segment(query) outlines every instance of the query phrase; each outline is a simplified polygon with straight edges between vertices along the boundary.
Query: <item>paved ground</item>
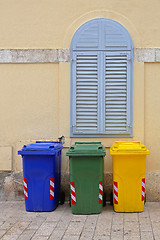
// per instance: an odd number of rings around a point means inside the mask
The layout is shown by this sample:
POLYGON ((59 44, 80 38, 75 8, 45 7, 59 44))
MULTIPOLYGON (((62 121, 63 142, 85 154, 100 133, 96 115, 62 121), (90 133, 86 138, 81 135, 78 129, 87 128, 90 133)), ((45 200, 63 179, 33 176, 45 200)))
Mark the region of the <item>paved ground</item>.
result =
POLYGON ((160 240, 160 203, 146 203, 144 212, 140 213, 115 213, 112 207, 108 204, 103 208, 103 212, 101 214, 93 215, 73 215, 68 203, 58 207, 55 211, 46 213, 47 212, 26 212, 25 210, 23 200, 18 202, 0 202, 0 239, 5 240, 30 240, 28 239, 37 240, 77 240, 127 240, 160 240))

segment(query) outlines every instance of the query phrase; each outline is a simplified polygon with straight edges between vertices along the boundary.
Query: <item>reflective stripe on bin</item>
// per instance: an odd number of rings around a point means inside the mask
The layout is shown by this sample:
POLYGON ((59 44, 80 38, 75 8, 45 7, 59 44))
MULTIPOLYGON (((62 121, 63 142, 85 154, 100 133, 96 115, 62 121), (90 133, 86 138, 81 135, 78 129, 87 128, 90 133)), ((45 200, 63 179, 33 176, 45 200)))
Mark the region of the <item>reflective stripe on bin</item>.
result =
POLYGON ((76 205, 76 201, 75 188, 74 182, 70 182, 71 193, 72 205, 76 205))
POLYGON ((50 178, 50 200, 54 200, 54 178, 50 178))
POLYGON ((28 196, 27 183, 27 179, 25 178, 23 179, 24 187, 24 192, 25 200, 28 200, 28 196))
POLYGON ((118 182, 114 182, 114 204, 118 204, 118 182))
POLYGON ((102 204, 103 194, 103 190, 102 181, 100 181, 99 184, 99 204, 102 204))
POLYGON ((145 178, 143 178, 142 181, 142 201, 146 200, 145 199, 145 178))

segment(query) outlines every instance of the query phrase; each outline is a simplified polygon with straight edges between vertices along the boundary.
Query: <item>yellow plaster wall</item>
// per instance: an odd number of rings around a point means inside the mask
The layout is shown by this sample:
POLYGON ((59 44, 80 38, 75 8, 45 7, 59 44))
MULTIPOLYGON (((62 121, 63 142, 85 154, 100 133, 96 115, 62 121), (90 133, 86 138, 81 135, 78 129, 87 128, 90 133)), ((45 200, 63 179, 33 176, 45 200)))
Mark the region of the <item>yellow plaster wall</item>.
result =
POLYGON ((70 46, 65 44, 65 35, 70 27, 79 19, 89 20, 90 18, 99 17, 110 17, 115 19, 123 19, 122 24, 126 25, 130 24, 140 37, 142 43, 142 47, 146 48, 153 47, 159 47, 159 41, 160 37, 159 24, 160 13, 159 8, 159 0, 151 0, 153 1, 145 0, 129 0, 131 1, 124 0, 118 1, 120 0, 69 0, 65 1, 59 0, 13 0, 0 0, 0 48, 64 48, 70 46))
MULTIPOLYGON (((32 48, 69 48, 72 37, 76 30, 85 22, 91 19, 99 17, 106 17, 120 22, 129 32, 132 38, 134 47, 151 48, 159 47, 159 41, 160 37, 159 24, 160 15, 159 6, 159 0, 140 0, 121 1, 115 0, 84 0, 86 1, 74 0, 63 1, 57 0, 25 0, 17 1, 6 0, 4 1, 0 0, 0 49, 5 48, 32 48)), ((22 170, 21 160, 20 156, 17 156, 17 152, 24 144, 37 139, 56 139, 63 134, 66 137, 65 150, 75 141, 80 139, 70 139, 70 62, 65 63, 45 64, 0 64, 0 82, 1 86, 0 103, 1 116, 0 121, 0 145, 3 147, 13 147, 13 155, 6 153, 8 164, 6 168, 18 171, 22 170), (12 158, 13 164, 10 163, 12 158)), ((151 151, 147 165, 147 170, 151 172, 160 170, 158 149, 159 115, 158 107, 159 95, 157 90, 159 85, 160 68, 159 64, 151 63, 146 64, 144 69, 144 63, 134 63, 133 80, 133 137, 126 140, 141 140, 151 151)), ((80 141, 101 141, 107 147, 107 156, 105 159, 105 172, 112 172, 112 162, 109 153, 109 148, 117 138, 81 138, 80 141)), ((68 171, 68 159, 63 153, 62 167, 62 171, 68 171)))
POLYGON ((12 168, 12 148, 11 146, 7 146, 3 147, 0 146, 0 171, 10 171, 12 168))
POLYGON ((0 64, 1 87, 0 102, 1 116, 0 133, 0 142, 4 144, 8 144, 22 139, 30 139, 38 137, 46 137, 57 136, 58 132, 58 90, 58 64, 0 64))
POLYGON ((145 66, 145 143, 148 147, 150 150, 150 155, 148 156, 147 167, 147 171, 150 172, 160 172, 160 152, 159 154, 160 146, 160 63, 146 63, 145 66))
MULTIPOLYGON (((58 82, 58 64, 0 64, 0 79, 1 83, 0 106, 1 113, 0 124, 0 146, 12 146, 14 147, 17 142, 22 141, 21 148, 23 143, 29 140, 29 141, 33 139, 41 139, 54 138, 58 136, 58 130, 59 112, 58 108, 59 94, 57 90, 59 89, 58 82)), ((17 154, 14 149, 13 159, 15 160, 13 166, 13 170, 20 170, 19 167, 15 167, 15 163, 17 159, 17 154)), ((3 161, 7 161, 7 159, 3 159, 3 161)), ((7 164, 10 164, 9 160, 7 164)))

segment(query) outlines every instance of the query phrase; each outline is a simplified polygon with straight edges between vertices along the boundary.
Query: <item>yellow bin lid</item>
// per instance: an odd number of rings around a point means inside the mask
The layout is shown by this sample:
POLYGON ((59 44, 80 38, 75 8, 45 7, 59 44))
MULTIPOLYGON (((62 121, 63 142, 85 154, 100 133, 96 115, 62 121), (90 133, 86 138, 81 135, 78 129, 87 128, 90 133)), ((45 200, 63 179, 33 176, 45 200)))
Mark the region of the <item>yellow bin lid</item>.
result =
POLYGON ((149 154, 149 150, 145 147, 146 146, 140 143, 142 142, 138 141, 115 141, 115 142, 110 149, 110 154, 113 155, 130 155, 128 154, 132 155, 134 154, 147 155, 149 154))

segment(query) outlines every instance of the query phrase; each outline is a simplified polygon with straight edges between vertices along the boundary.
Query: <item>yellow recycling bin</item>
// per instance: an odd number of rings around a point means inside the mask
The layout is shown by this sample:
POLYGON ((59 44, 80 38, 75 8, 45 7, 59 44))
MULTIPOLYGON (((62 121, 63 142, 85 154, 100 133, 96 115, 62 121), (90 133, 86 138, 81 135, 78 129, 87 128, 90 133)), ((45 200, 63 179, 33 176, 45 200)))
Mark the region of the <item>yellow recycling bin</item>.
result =
POLYGON ((141 212, 144 210, 145 194, 145 186, 146 164, 146 157, 149 153, 149 150, 139 141, 116 141, 112 146, 110 150, 110 154, 112 155, 113 165, 113 196, 114 210, 117 212, 141 212))

